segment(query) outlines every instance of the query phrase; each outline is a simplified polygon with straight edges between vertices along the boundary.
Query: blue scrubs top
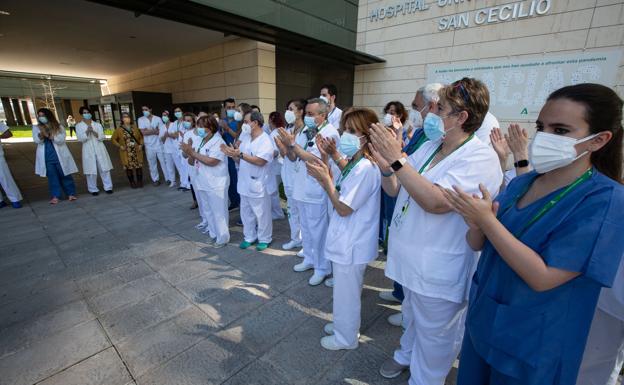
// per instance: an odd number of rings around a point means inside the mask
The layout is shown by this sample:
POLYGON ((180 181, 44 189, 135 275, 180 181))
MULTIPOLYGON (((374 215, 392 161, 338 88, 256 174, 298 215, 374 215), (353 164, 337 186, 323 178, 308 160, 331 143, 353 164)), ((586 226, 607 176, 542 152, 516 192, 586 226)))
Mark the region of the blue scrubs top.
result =
MULTIPOLYGON (((222 132, 222 135, 224 140, 226 144, 232 144, 236 141, 235 140, 232 135, 228 132, 222 132)), ((236 121, 234 119, 226 118, 226 122, 235 133, 238 129, 238 125, 236 121)))
MULTIPOLYGON (((414 153, 422 144, 428 140, 424 134, 424 129, 420 128, 413 133, 412 137, 408 143, 403 149, 403 150, 408 156, 414 153)), ((404 138, 406 138, 406 133, 404 138)))
POLYGON ((45 140, 44 138, 44 147, 45 151, 44 153, 45 158, 45 162, 49 164, 53 164, 60 163, 56 150, 52 141, 52 140, 46 138, 45 140))
MULTIPOLYGON (((486 241, 472 284, 466 325, 467 334, 479 356, 498 372, 515 379, 514 383, 526 385, 575 384, 586 340, 601 287, 612 285, 621 257, 624 253, 624 187, 594 169, 592 176, 571 191, 520 236, 520 240, 540 255, 548 266, 581 273, 578 277, 560 286, 544 292, 535 292, 507 265, 490 243, 486 241)), ((514 205, 502 213, 501 221, 510 232, 517 234, 549 200, 559 194, 559 190, 521 209, 514 205)), ((515 178, 498 198, 501 208, 506 208, 539 174, 532 172, 515 178)))

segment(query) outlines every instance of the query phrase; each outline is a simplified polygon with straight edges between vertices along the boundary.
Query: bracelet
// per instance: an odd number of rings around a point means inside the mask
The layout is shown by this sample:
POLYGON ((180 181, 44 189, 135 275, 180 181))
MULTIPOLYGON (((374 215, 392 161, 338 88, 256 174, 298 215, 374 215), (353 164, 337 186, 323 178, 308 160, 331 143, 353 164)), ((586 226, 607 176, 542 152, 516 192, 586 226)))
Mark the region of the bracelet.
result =
POLYGON ((389 177, 393 175, 395 173, 393 172, 385 173, 385 172, 380 170, 383 177, 389 177))

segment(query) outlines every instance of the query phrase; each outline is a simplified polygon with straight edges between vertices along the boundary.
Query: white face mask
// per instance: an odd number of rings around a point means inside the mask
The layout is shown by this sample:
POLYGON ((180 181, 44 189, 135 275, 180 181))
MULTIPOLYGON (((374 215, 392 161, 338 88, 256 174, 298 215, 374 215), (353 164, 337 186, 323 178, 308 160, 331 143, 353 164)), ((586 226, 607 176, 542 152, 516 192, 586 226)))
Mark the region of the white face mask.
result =
POLYGON ((388 127, 392 126, 392 115, 388 113, 387 112, 384 116, 384 125, 388 127))
POLYGON ((410 110, 409 115, 409 119, 412 124, 412 126, 414 129, 423 127, 423 120, 422 116, 420 112, 416 110, 410 110))
POLYGON ((284 118, 285 116, 285 120, 288 124, 292 124, 295 122, 296 118, 294 111, 288 110, 285 112, 284 118))
POLYGON ((238 111, 237 110, 234 114, 234 120, 237 121, 242 121, 243 119, 243 118, 242 114, 238 111))
POLYGON ((249 134, 251 131, 251 126, 249 124, 245 123, 243 123, 241 127, 242 129, 242 133, 245 134, 249 134))
POLYGON ((588 150, 578 155, 575 145, 592 139, 599 134, 591 135, 585 138, 579 139, 538 131, 532 141, 529 147, 529 160, 534 169, 539 173, 545 173, 568 165, 583 156, 589 153, 588 150))

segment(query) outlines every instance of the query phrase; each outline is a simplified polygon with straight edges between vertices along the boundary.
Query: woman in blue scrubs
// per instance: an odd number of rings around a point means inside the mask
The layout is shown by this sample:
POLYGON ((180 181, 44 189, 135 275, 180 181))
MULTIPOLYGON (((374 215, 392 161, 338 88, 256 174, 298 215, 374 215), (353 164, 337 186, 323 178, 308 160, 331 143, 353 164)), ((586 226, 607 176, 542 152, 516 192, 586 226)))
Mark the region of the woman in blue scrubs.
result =
POLYGON ((531 144, 529 157, 535 171, 518 177, 512 181, 505 192, 493 203, 487 190, 482 188, 482 198, 466 194, 457 187, 445 195, 470 226, 466 238, 473 249, 483 250, 472 284, 457 385, 571 385, 575 384, 587 336, 601 288, 611 286, 624 249, 624 187, 622 183, 622 100, 610 88, 595 84, 580 84, 559 89, 550 95, 536 122, 538 131, 531 144))

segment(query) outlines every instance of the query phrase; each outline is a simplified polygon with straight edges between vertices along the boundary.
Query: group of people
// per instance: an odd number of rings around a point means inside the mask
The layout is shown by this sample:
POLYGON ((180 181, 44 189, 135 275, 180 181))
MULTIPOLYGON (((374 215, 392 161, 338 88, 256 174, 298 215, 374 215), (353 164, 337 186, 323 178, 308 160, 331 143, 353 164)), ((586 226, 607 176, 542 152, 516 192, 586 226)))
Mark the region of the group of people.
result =
MULTIPOLYGON (((198 226, 216 249, 229 243, 229 212, 239 206, 244 238, 238 247, 265 250, 273 240, 273 220, 283 216, 278 186, 283 184, 291 239, 281 247, 286 250, 298 249, 303 261, 292 268, 296 272, 312 271, 308 284, 333 286, 333 322, 325 325, 321 345, 329 351, 358 348, 363 281, 367 264, 378 257, 380 245, 387 255, 386 276, 394 281, 394 290, 379 293, 383 300, 401 303, 401 313, 390 316, 389 323, 404 328, 397 351, 379 367, 382 377, 393 378, 410 369, 409 385, 441 385, 461 350, 458 385, 491 384, 521 385, 574 384, 614 384, 624 359, 624 274, 622 270, 624 190, 622 183, 622 101, 612 89, 598 84, 576 84, 552 92, 538 115, 535 137, 513 123, 504 135, 490 110, 489 90, 480 80, 464 78, 449 85, 428 84, 417 91, 409 112, 399 101, 388 102, 381 120, 372 109, 351 107, 343 112, 336 105, 337 87, 324 84, 318 98, 289 100, 284 112, 272 111, 267 122, 257 107, 226 98, 222 112, 193 114, 179 108, 156 115, 145 105, 136 127, 127 113, 112 137, 132 187, 142 187, 143 150, 147 159, 152 184, 159 185, 158 162, 169 186, 192 191, 201 220, 198 226), (513 168, 507 170, 509 155, 513 155, 513 168)), ((65 133, 49 110, 40 108, 32 136, 37 146, 36 174, 49 177, 51 203, 57 203, 62 189, 71 201, 77 198, 71 174, 78 170, 64 142, 65 133)), ((83 165, 90 193, 97 194, 96 175, 100 175, 106 192, 111 193, 110 162, 103 143, 102 125, 92 120, 89 109, 83 106, 75 134, 83 144, 83 165)))

